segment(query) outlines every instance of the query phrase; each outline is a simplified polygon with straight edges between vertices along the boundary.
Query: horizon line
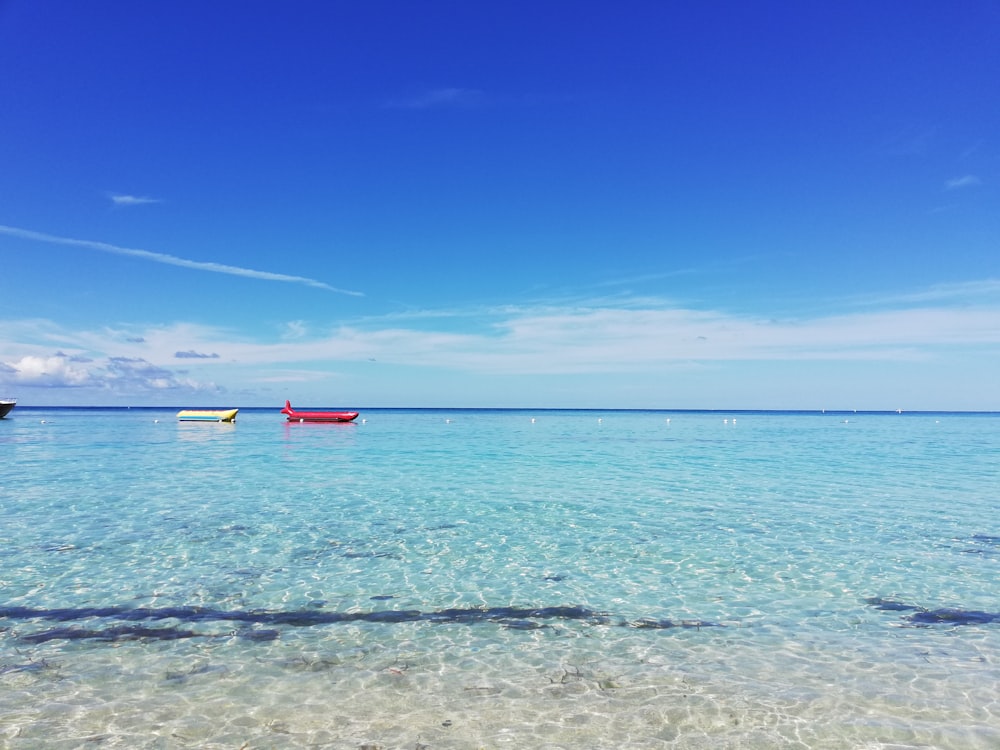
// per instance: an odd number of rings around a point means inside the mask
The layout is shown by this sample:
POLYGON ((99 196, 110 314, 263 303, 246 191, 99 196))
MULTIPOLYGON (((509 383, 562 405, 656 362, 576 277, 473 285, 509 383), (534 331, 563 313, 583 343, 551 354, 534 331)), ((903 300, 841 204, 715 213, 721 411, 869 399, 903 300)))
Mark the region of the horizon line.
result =
MULTIPOLYGON (((1000 415, 1000 409, 850 409, 782 408, 729 408, 707 407, 549 407, 527 406, 518 407, 460 406, 351 406, 351 410, 390 411, 442 411, 579 412, 641 412, 669 413, 791 414, 843 415, 847 414, 870 415, 970 414, 987 415, 1000 415)), ((177 405, 34 405, 20 405, 16 408, 35 410, 58 409, 125 411, 134 410, 235 409, 258 411, 268 411, 274 409, 280 413, 280 406, 214 406, 183 404, 177 405)))

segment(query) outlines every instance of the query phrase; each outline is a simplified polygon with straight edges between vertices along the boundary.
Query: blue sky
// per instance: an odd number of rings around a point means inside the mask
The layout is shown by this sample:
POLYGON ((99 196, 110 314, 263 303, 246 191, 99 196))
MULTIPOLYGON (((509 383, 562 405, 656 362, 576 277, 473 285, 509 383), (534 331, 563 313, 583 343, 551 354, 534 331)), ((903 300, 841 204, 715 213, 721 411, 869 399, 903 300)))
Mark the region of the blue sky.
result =
POLYGON ((0 0, 0 394, 38 405, 238 405, 477 407, 899 409, 1000 409, 1000 5, 984 0, 959 3, 378 2, 47 2, 0 0))

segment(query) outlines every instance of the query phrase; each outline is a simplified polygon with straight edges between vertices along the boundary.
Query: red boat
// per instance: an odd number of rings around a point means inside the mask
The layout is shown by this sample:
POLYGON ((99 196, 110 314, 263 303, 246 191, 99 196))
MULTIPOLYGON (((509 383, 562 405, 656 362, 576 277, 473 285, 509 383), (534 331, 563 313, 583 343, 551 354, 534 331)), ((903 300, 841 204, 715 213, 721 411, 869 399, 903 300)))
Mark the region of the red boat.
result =
POLYGON ((349 422, 355 419, 359 414, 359 412, 353 411, 295 411, 291 406, 290 401, 286 400, 285 406, 280 412, 287 415, 287 421, 292 422, 349 422))

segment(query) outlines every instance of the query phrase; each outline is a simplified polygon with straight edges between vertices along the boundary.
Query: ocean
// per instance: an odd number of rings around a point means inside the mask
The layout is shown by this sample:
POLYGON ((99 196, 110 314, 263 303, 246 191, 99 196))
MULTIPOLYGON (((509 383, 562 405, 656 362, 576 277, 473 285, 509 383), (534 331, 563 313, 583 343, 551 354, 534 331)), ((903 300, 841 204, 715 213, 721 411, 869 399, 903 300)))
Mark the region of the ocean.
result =
POLYGON ((287 424, 276 409, 241 409, 235 424, 177 422, 174 409, 44 409, 18 406, 0 426, 0 748, 443 749, 508 748, 889 748, 995 749, 1000 742, 1000 414, 368 409, 352 424, 287 424))

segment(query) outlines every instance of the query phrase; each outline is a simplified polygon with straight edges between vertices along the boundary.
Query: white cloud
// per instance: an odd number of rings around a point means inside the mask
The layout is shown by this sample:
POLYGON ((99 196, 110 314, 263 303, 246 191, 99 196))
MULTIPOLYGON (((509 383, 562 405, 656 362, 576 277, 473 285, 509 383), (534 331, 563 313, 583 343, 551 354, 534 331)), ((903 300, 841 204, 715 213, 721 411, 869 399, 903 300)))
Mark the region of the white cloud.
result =
POLYGON ((131 206, 159 203, 162 202, 158 199, 142 196, 137 196, 121 194, 113 194, 109 196, 113 204, 120 206, 131 206))
POLYGON ((48 357, 29 356, 22 357, 19 361, 5 363, 12 372, 14 383, 34 386, 65 387, 80 387, 91 383, 91 376, 87 368, 76 365, 66 355, 56 355, 48 357))
POLYGON ((965 175, 960 177, 948 180, 945 184, 945 190, 952 190, 981 185, 981 180, 977 176, 971 175, 965 175))
POLYGON ((354 296, 364 296, 361 292, 337 288, 323 282, 308 278, 255 270, 211 262, 194 261, 170 255, 138 249, 125 248, 101 242, 53 236, 39 232, 0 225, 0 233, 24 239, 54 244, 60 244, 87 248, 103 252, 134 257, 160 263, 198 270, 264 280, 295 283, 354 296))
POLYGON ((216 391, 214 384, 206 384, 182 377, 183 372, 176 372, 154 364, 142 358, 110 356, 96 360, 78 355, 68 355, 61 352, 51 356, 27 355, 13 361, 0 363, 0 373, 5 381, 17 386, 36 388, 77 389, 86 388, 124 393, 167 390, 216 391))

